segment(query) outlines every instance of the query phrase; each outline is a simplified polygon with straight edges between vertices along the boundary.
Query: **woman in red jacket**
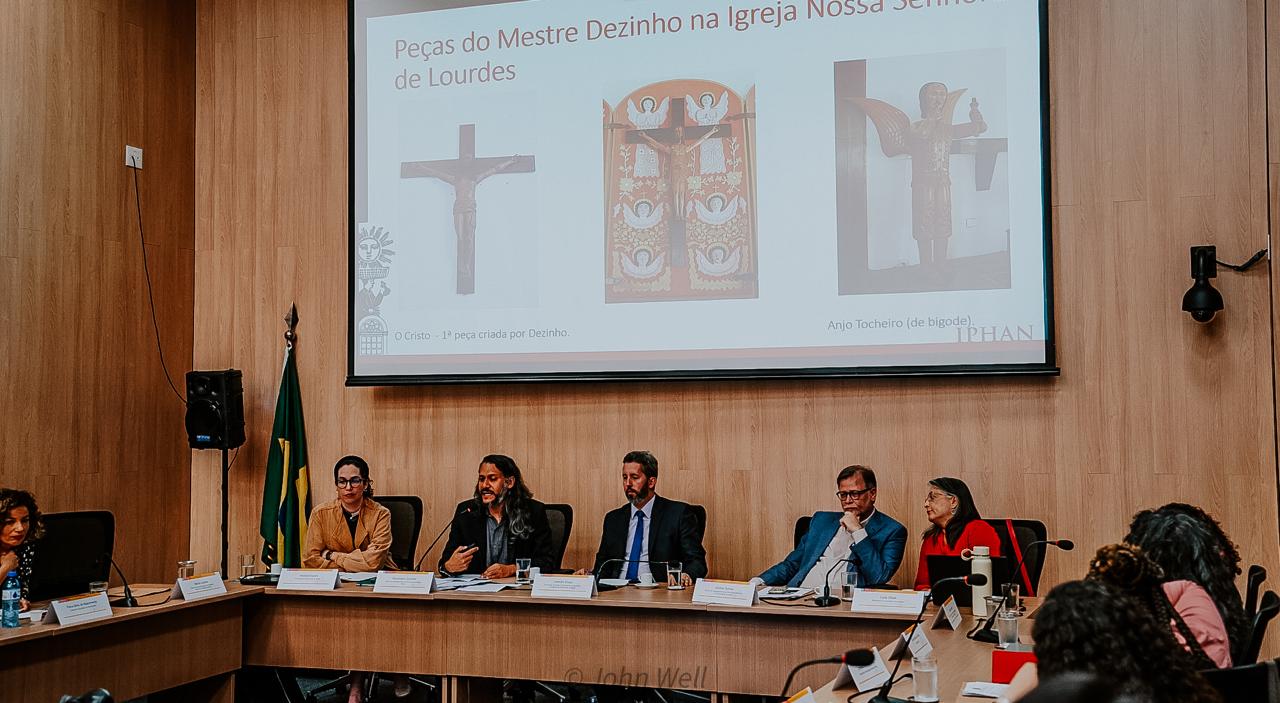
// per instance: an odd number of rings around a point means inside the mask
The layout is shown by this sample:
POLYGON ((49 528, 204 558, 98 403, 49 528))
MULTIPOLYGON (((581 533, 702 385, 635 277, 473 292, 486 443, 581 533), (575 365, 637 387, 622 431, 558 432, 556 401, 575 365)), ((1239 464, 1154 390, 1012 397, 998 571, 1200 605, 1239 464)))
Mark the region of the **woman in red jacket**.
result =
POLYGON ((932 525, 924 532, 915 584, 915 590, 927 590, 930 584, 926 558, 931 555, 960 556, 962 551, 977 546, 988 546, 992 557, 1000 556, 1000 540, 994 529, 981 518, 967 485, 958 478, 941 477, 930 481, 925 503, 926 517, 932 525))

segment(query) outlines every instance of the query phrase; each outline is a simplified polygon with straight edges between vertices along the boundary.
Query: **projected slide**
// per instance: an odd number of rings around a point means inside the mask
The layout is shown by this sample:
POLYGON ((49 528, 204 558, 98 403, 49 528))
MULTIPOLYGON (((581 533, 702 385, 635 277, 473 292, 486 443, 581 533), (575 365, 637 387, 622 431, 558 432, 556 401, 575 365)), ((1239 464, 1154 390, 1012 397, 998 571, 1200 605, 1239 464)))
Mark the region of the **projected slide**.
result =
POLYGON ((458 3, 423 0, 355 0, 352 11, 350 384, 506 378, 761 375, 1053 370, 1045 192, 1040 0, 807 0, 803 2, 698 0, 542 0, 458 3))

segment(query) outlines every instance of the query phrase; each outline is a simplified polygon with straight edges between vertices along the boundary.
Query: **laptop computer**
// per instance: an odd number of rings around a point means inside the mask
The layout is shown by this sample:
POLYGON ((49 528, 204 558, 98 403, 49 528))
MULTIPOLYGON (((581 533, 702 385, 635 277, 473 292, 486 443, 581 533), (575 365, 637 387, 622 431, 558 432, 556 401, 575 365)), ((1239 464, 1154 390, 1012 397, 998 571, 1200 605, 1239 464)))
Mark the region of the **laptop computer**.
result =
MULTIPOLYGON (((946 584, 936 590, 932 585, 945 578, 967 576, 971 573, 971 563, 957 556, 928 555, 926 561, 932 594, 931 599, 936 605, 940 605, 949 596, 955 595, 957 606, 972 607, 972 588, 961 583, 946 584)), ((992 573, 991 594, 1001 594, 1001 585, 1011 581, 1010 575, 1014 566, 1011 560, 1005 557, 991 557, 992 565, 992 573)))

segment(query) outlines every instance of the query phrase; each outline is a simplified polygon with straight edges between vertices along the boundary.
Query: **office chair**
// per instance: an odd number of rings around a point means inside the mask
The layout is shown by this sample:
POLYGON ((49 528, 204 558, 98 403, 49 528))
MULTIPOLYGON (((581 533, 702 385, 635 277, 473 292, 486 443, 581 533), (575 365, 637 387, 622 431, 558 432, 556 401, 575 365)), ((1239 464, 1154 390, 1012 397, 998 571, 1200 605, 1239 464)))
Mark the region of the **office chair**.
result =
POLYGON ((1247 573, 1245 608, 1247 616, 1251 619, 1256 615, 1257 611, 1258 598, 1262 584, 1266 581, 1267 574, 1266 570, 1263 566, 1254 564, 1250 566, 1247 573))
POLYGON ((1024 594, 1029 596, 1037 593, 1039 581, 1043 570, 1048 545, 1027 546, 1035 542, 1047 540, 1047 529, 1042 521, 1027 519, 989 518, 983 520, 993 527, 1001 540, 1001 555, 1010 558, 1010 568, 1015 567, 1018 560, 1014 553, 1022 555, 1027 578, 1023 580, 1020 573, 1012 575, 1023 586, 1024 594), (1009 523, 1013 525, 1013 535, 1009 534, 1009 523), (1015 553, 1014 545, 1015 540, 1018 547, 1015 553))
POLYGON ((793 534, 793 549, 798 548, 802 540, 809 528, 812 518, 809 514, 798 518, 796 521, 793 534))
POLYGON ((87 593, 91 581, 109 581, 114 539, 114 515, 108 511, 76 511, 44 514, 45 535, 36 543, 36 553, 30 595, 34 602, 87 593))
POLYGON ((573 522, 573 507, 567 504, 545 504, 548 521, 550 525, 554 559, 552 571, 559 573, 563 571, 562 562, 571 533, 573 522))
POLYGON ((1273 591, 1267 591, 1262 597, 1258 610, 1253 619, 1252 633, 1248 644, 1240 656, 1234 663, 1240 666, 1256 663, 1258 658, 1269 622, 1280 612, 1280 597, 1273 591))
POLYGON ((1268 703, 1280 699, 1280 668, 1275 660, 1236 666, 1231 668, 1204 670, 1200 672, 1221 695, 1223 700, 1233 703, 1268 703))

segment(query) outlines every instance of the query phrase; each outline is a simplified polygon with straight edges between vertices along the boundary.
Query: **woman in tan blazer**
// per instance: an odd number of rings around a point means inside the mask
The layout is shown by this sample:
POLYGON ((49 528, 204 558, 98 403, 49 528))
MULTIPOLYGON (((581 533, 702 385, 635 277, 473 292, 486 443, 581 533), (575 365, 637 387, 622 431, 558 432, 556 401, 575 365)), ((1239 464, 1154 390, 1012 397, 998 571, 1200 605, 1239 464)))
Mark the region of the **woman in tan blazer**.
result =
MULTIPOLYGON (((341 458, 334 467, 334 477, 338 498, 313 508, 309 518, 302 564, 304 568, 338 569, 345 572, 368 572, 396 568, 389 552, 392 540, 390 510, 372 500, 373 491, 368 463, 359 456, 352 455, 341 458)), ((365 674, 353 672, 350 677, 349 703, 361 703, 365 674)), ((396 677, 396 692, 399 697, 408 693, 408 677, 396 677)))
POLYGON ((333 468, 338 498, 314 508, 309 519, 303 561, 304 568, 336 568, 345 572, 368 572, 396 568, 389 551, 392 540, 390 510, 372 500, 373 491, 368 464, 359 456, 345 456, 333 468))

